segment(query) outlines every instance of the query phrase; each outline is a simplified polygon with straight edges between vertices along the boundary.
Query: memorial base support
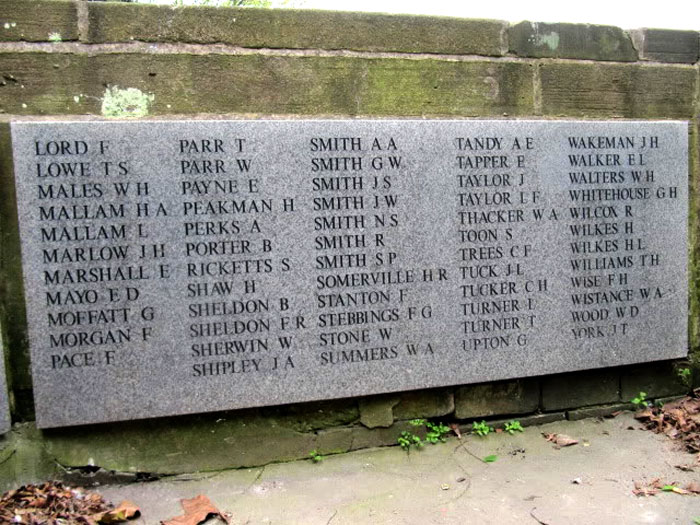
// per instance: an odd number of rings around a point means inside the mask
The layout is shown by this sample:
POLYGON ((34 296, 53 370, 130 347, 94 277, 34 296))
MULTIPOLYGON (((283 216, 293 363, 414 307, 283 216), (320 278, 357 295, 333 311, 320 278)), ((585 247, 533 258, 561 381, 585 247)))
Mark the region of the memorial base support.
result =
POLYGON ((524 426, 542 424, 559 420, 606 416, 618 410, 633 409, 629 401, 641 391, 647 392, 649 399, 662 399, 682 395, 688 390, 676 373, 679 362, 666 362, 609 369, 604 373, 610 380, 600 383, 588 372, 576 373, 480 385, 304 404, 275 408, 252 409, 201 415, 107 424, 41 431, 31 422, 16 424, 10 432, 0 439, 0 490, 47 479, 62 479, 82 485, 96 483, 133 481, 191 472, 243 468, 308 458, 312 449, 323 455, 342 453, 370 447, 395 446, 402 431, 418 432, 408 421, 419 418, 460 425, 465 433, 470 431, 471 422, 486 419, 496 425, 515 418, 524 426), (562 397, 571 400, 568 407, 545 405, 545 399, 558 399, 562 397), (388 413, 392 425, 369 428, 364 423, 386 418, 388 413), (487 393, 494 402, 485 402, 487 393))

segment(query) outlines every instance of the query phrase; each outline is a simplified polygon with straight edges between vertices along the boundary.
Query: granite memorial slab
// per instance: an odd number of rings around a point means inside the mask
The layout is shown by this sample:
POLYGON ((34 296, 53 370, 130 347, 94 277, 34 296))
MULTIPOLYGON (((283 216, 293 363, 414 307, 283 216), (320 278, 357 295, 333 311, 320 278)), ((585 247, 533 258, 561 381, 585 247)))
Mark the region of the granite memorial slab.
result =
POLYGON ((676 358, 687 355, 687 122, 333 120, 329 121, 145 121, 13 122, 11 126, 37 424, 43 428, 280 404, 489 381, 676 358))

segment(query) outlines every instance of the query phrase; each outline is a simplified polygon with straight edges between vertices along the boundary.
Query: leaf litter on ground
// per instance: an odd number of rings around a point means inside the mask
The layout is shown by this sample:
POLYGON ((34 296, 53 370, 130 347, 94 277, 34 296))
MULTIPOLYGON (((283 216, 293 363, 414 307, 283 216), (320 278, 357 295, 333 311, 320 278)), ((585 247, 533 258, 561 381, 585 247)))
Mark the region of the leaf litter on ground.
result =
POLYGON ((677 482, 667 483, 663 482, 660 478, 656 478, 649 481, 636 481, 634 484, 633 494, 646 497, 649 496, 654 496, 661 492, 671 492, 682 495, 687 495, 700 494, 700 483, 692 481, 684 487, 679 486, 677 482))
POLYGON ((662 433, 669 437, 682 443, 686 450, 697 455, 696 461, 700 463, 700 387, 689 395, 675 401, 667 403, 660 407, 656 406, 649 406, 637 412, 634 417, 638 420, 648 429, 658 433, 662 433))
POLYGON ((0 498, 0 523, 10 523, 26 525, 55 525, 65 523, 91 525, 119 523, 139 517, 141 512, 133 503, 125 501, 116 507, 106 500, 98 493, 65 486, 60 482, 47 482, 37 485, 25 485, 5 493, 0 498))

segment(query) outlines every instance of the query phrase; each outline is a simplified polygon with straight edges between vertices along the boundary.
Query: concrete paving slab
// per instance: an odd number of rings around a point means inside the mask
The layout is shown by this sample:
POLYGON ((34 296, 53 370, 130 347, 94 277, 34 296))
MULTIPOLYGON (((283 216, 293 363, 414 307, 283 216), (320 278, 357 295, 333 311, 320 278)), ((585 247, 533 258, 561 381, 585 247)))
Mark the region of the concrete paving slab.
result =
POLYGON ((141 507, 143 515, 135 524, 154 524, 181 514, 179 499, 205 494, 222 510, 234 513, 234 524, 302 524, 306 525, 389 524, 545 523, 549 525, 602 524, 692 524, 700 515, 700 496, 663 493, 647 498, 633 495, 634 481, 658 478, 681 485, 700 480, 700 467, 688 473, 674 466, 690 464, 696 459, 668 438, 643 430, 628 412, 613 419, 565 421, 527 428, 521 435, 493 434, 487 437, 465 436, 460 440, 451 437, 446 444, 432 445, 407 453, 397 447, 374 449, 328 457, 319 463, 306 461, 269 465, 265 467, 164 479, 155 482, 101 487, 103 495, 116 503, 127 498, 141 507), (541 436, 542 432, 563 433, 580 440, 578 445, 557 450, 541 436), (494 453, 497 461, 486 464, 479 459, 494 453))

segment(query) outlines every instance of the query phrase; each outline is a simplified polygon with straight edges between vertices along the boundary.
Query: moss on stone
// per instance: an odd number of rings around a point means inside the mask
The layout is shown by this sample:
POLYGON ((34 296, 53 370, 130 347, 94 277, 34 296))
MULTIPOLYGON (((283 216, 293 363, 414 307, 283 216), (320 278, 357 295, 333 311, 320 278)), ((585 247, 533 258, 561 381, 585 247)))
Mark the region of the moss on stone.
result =
POLYGON ((533 412, 538 408, 540 396, 539 384, 537 380, 531 379, 523 379, 521 380, 507 381, 465 386, 458 389, 455 393, 455 418, 460 419, 466 419, 491 416, 503 414, 520 414, 533 412))
POLYGON ((690 118, 693 114, 696 74, 693 68, 685 66, 659 66, 628 64, 546 62, 540 65, 540 76, 543 114, 549 116, 586 117, 664 118, 690 118))
POLYGON ((265 407, 260 409, 260 416, 266 418, 274 418, 280 425, 298 432, 309 432, 321 429, 351 424, 359 419, 359 410, 355 399, 341 399, 289 405, 274 407, 265 407))
POLYGON ((91 465, 122 472, 144 472, 166 474, 199 471, 210 471, 236 467, 247 467, 263 465, 268 463, 305 458, 314 447, 315 437, 314 433, 301 433, 279 425, 277 421, 267 418, 261 418, 251 415, 214 417, 210 416, 175 418, 92 426, 89 433, 77 428, 44 431, 44 442, 48 453, 61 465, 74 467, 91 465))
POLYGON ((666 62, 695 64, 700 56, 700 31, 686 31, 644 28, 632 31, 631 34, 642 60, 650 60, 666 62))
POLYGON ((360 450, 366 448, 394 445, 398 444, 397 440, 402 431, 409 431, 416 434, 422 435, 422 429, 416 427, 411 425, 406 421, 399 421, 386 428, 378 428, 370 429, 360 426, 352 428, 352 441, 350 450, 360 450))
POLYGON ((0 54, 0 68, 3 72, 2 85, 0 89, 0 112, 11 114, 26 115, 61 114, 100 113, 100 103, 104 88, 98 81, 95 69, 91 69, 90 64, 97 64, 100 59, 91 60, 86 56, 67 53, 21 53, 9 52, 0 54), (87 103, 76 103, 73 97, 82 93, 91 95, 87 103))
POLYGON ((544 377, 541 382, 542 394, 542 410, 551 411, 595 405, 610 404, 620 402, 620 369, 599 369, 553 375, 544 377))
POLYGON ((406 420, 418 418, 431 418, 444 416, 452 413, 455 409, 454 396, 451 390, 441 389, 427 390, 403 393, 400 397, 400 401, 393 409, 394 418, 397 420, 406 420))
POLYGON ((49 34, 61 34, 63 41, 78 39, 77 7, 75 2, 64 0, 34 0, 30 2, 26 0, 2 0, 2 7, 0 15, 0 41, 50 41, 49 34))
POLYGON ((0 68, 16 79, 0 91, 0 110, 15 114, 63 114, 84 113, 101 114, 104 86, 129 86, 143 93, 157 93, 149 108, 149 115, 188 113, 224 113, 229 112, 316 115, 490 116, 497 115, 530 115, 533 111, 532 64, 482 61, 466 62, 437 59, 414 60, 387 58, 239 55, 132 54, 114 53, 90 57, 59 53, 0 53, 0 68))
POLYGON ((470 20, 457 18, 282 9, 222 9, 202 7, 173 9, 165 6, 106 3, 89 3, 89 41, 95 43, 140 41, 220 43, 253 48, 319 49, 419 53, 502 55, 501 34, 507 25, 503 22, 490 20, 470 20))
POLYGON ((60 474, 60 469, 44 448, 41 432, 37 430, 33 423, 16 424, 10 432, 4 436, 0 437, 0 491, 16 488, 18 484, 39 482, 54 478, 60 474))
POLYGON ((370 429, 381 427, 390 427, 394 420, 393 411, 393 407, 399 403, 400 398, 393 395, 383 395, 363 398, 359 399, 360 423, 370 429))
POLYGON ((625 367, 621 370, 620 395, 622 402, 629 402, 641 392, 645 392, 648 398, 658 398, 676 395, 681 395, 687 392, 688 388, 683 384, 678 375, 674 362, 666 361, 662 362, 649 363, 625 367))

